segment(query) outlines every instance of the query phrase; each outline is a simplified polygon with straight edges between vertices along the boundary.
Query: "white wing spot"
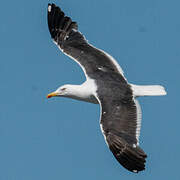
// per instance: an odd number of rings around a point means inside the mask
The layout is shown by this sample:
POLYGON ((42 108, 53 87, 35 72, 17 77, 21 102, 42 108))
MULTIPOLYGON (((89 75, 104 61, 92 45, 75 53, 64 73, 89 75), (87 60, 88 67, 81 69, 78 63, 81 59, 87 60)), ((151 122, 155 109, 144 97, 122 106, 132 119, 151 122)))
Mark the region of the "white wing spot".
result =
POLYGON ((51 5, 49 5, 48 8, 48 12, 51 12, 51 5))
POLYGON ((124 73, 122 69, 115 59, 109 54, 102 50, 97 48, 91 44, 90 44, 92 47, 100 51, 106 55, 116 67, 120 74, 126 79, 124 76, 124 73))
POLYGON ((68 35, 64 37, 64 40, 66 40, 70 37, 68 35))
POLYGON ((133 144, 133 148, 136 148, 137 147, 136 144, 133 144))
POLYGON ((98 69, 104 72, 106 72, 106 69, 103 67, 98 67, 98 69))
POLYGON ((73 28, 72 30, 75 32, 79 32, 77 30, 73 28))
POLYGON ((100 67, 98 69, 103 71, 103 69, 104 68, 100 67))

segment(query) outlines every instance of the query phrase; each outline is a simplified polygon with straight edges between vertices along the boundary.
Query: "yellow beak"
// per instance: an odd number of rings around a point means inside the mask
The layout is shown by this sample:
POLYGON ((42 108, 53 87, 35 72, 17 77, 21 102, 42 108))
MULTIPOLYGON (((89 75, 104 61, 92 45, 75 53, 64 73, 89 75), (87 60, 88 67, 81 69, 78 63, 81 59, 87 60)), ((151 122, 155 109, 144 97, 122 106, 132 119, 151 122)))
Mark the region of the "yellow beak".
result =
POLYGON ((53 92, 49 94, 48 93, 47 98, 51 98, 52 97, 57 96, 57 93, 55 92, 53 92))

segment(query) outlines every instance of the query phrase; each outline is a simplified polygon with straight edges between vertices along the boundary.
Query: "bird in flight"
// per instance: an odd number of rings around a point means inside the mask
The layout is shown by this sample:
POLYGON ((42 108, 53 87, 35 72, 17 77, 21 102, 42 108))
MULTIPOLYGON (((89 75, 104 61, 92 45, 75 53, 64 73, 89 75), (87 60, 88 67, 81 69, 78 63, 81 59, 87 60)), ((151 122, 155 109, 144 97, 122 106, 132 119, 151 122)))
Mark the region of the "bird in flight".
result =
POLYGON ((159 85, 153 85, 145 86, 130 84, 124 76, 122 69, 114 58, 105 52, 89 44, 81 32, 78 31, 78 25, 70 17, 66 16, 60 8, 54 4, 48 4, 48 25, 51 36, 54 42, 62 52, 77 62, 81 67, 86 77, 86 81, 80 85, 64 85, 60 87, 55 91, 47 95, 47 98, 54 97, 67 97, 92 103, 100 104, 101 110, 100 126, 106 142, 110 150, 118 162, 125 168, 132 172, 136 173, 145 169, 145 164, 147 155, 145 153, 139 146, 139 139, 141 124, 141 109, 137 99, 140 96, 157 96, 166 95, 165 89, 159 85))

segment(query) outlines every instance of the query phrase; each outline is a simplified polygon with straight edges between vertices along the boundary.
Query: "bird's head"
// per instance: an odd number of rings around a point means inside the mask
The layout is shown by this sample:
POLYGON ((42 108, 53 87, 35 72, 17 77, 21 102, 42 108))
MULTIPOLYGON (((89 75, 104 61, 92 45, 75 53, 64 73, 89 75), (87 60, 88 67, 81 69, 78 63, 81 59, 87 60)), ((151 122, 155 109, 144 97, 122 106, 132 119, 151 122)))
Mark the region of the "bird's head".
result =
POLYGON ((69 96, 71 94, 72 90, 71 85, 64 85, 62 86, 61 86, 55 91, 47 95, 47 98, 56 97, 65 96, 69 96))

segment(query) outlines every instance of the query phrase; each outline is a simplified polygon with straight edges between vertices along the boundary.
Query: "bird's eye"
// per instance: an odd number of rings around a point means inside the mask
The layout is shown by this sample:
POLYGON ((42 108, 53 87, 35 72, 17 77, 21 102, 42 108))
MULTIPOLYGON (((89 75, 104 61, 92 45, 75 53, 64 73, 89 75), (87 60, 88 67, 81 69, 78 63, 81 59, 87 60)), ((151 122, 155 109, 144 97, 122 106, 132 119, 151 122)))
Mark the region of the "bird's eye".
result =
POLYGON ((60 89, 63 91, 67 89, 65 88, 60 89))

